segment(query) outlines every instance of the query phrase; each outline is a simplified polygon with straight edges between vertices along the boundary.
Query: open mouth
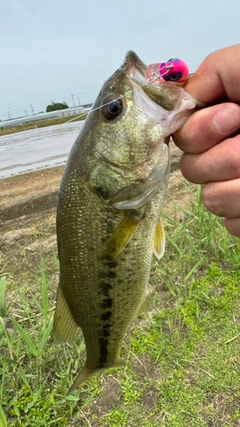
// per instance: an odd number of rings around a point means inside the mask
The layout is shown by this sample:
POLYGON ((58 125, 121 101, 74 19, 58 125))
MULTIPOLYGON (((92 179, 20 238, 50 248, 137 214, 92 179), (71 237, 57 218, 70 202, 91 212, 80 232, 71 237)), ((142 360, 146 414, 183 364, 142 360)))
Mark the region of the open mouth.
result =
POLYGON ((126 74, 133 83, 135 87, 140 86, 150 100, 164 108, 165 110, 170 111, 174 109, 178 103, 178 102, 181 97, 181 88, 177 87, 172 83, 167 82, 158 80, 158 83, 152 83, 147 76, 147 67, 145 63, 141 60, 135 52, 130 51, 126 54, 124 62, 121 68, 126 74))

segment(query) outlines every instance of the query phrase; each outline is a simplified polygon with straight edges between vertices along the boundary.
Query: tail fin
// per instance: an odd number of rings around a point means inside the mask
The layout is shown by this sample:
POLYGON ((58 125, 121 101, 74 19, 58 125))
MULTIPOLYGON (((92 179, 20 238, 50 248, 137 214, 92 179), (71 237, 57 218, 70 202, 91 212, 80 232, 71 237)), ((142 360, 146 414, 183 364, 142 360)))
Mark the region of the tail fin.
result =
POLYGON ((110 368, 118 368, 123 366, 123 363, 119 356, 117 356, 115 361, 107 366, 106 366, 95 368, 89 369, 91 368, 87 368, 86 363, 83 367, 73 384, 68 393, 68 394, 79 388, 80 385, 89 379, 94 375, 103 371, 110 368))
POLYGON ((88 369, 85 364, 84 366, 77 377, 72 386, 68 392, 68 394, 72 393, 75 390, 80 387, 80 385, 86 381, 91 377, 97 373, 102 371, 102 369, 88 369))

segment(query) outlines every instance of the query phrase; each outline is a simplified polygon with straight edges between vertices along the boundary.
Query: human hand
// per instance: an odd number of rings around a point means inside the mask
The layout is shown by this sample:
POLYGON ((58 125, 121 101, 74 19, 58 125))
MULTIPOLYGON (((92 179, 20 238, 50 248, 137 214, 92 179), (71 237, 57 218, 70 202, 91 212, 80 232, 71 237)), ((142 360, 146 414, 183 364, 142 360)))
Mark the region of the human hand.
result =
POLYGON ((180 129, 173 136, 175 143, 184 153, 181 160, 181 170, 186 179, 197 184, 205 184, 202 191, 202 200, 207 209, 216 215, 225 217, 225 225, 228 231, 235 236, 240 237, 240 121, 240 44, 213 52, 204 60, 195 73, 187 82, 184 89, 200 102, 212 105, 194 113, 180 129))

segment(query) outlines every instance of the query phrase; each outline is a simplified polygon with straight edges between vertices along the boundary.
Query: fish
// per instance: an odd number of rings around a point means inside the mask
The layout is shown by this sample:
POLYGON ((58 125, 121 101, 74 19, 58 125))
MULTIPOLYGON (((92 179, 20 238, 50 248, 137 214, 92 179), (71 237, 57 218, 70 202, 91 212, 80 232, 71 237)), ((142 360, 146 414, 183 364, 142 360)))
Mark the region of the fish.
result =
POLYGON ((153 253, 159 260, 164 253, 165 243, 165 236, 161 213, 169 178, 169 150, 165 140, 185 122, 196 106, 196 101, 180 87, 168 82, 155 84, 148 79, 146 73, 147 67, 134 51, 129 51, 120 67, 104 84, 70 152, 61 182, 57 208, 57 238, 60 273, 53 329, 56 340, 60 342, 71 342, 79 328, 82 332, 86 349, 86 361, 70 390, 72 392, 93 375, 109 368, 122 366, 121 349, 125 335, 131 323, 145 307, 148 297, 148 284, 153 253))

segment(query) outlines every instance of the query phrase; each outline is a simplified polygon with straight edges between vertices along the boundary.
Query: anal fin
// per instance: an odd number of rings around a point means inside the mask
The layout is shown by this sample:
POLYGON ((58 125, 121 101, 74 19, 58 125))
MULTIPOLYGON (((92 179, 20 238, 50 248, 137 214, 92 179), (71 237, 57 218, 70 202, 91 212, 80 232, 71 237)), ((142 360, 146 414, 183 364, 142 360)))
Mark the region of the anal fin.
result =
POLYGON ((53 332, 54 338, 59 342, 66 342, 64 341, 70 342, 72 341, 77 331, 78 327, 73 318, 61 288, 59 284, 57 295, 57 303, 54 317, 53 332))

